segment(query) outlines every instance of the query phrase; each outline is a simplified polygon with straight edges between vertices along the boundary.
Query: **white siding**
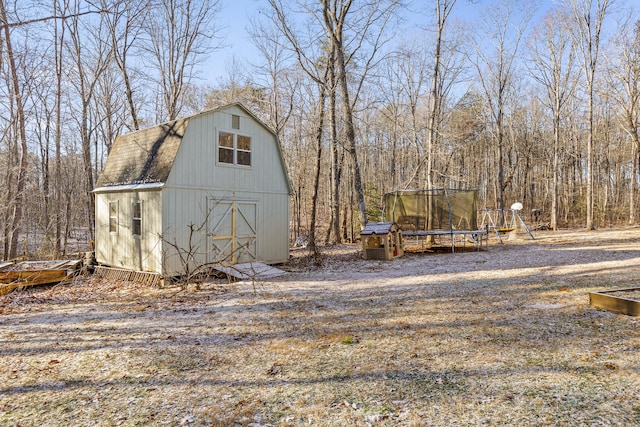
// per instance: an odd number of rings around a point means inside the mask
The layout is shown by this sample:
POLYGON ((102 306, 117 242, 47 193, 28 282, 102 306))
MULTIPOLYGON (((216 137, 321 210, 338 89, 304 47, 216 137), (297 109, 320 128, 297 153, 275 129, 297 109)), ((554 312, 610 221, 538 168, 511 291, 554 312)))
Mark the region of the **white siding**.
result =
POLYGON ((96 256, 99 262, 113 266, 137 270, 157 271, 165 275, 183 274, 184 268, 176 247, 184 254, 191 252, 196 259, 195 264, 206 263, 212 246, 207 233, 207 213, 209 200, 225 200, 250 202, 256 204, 256 259, 270 264, 288 261, 289 197, 289 185, 276 136, 237 105, 192 116, 163 189, 155 191, 101 192, 96 194, 96 256), (217 136, 219 131, 228 131, 252 137, 252 165, 248 167, 221 164, 217 163, 217 136), (131 204, 136 197, 143 201, 143 238, 131 236, 131 204), (109 201, 118 201, 120 205, 119 233, 109 233, 109 201), (232 115, 240 116, 240 129, 232 129, 232 115), (190 237, 190 225, 195 230, 190 237))
MULTIPOLYGON (((162 234, 164 242, 164 252, 165 274, 169 275, 182 274, 185 269, 180 254, 185 255, 192 252, 197 264, 203 264, 206 260, 207 243, 206 232, 206 214, 207 210, 206 199, 201 190, 187 189, 166 188, 163 192, 162 221, 162 234), (194 231, 190 237, 192 226, 194 231)), ((191 269, 195 265, 190 265, 191 269)))
MULTIPOLYGON (((206 224, 208 199, 256 202, 257 207, 256 254, 259 261, 267 263, 280 263, 288 260, 289 252, 288 241, 289 219, 289 189, 288 182, 275 137, 272 133, 240 108, 234 107, 195 116, 191 118, 177 156, 163 192, 163 234, 183 250, 195 251, 199 264, 210 260, 211 244, 208 239, 206 227, 193 235, 189 245, 189 224, 200 227, 206 224), (248 167, 221 164, 217 162, 217 139, 218 131, 234 132, 252 137, 252 166, 248 167), (232 129, 232 115, 240 115, 240 130, 232 129)), ((169 274, 178 273, 183 267, 175 250, 165 245, 165 263, 169 274)))
POLYGON ((160 214, 162 203, 162 196, 160 191, 138 191, 136 192, 108 192, 96 194, 96 258, 99 263, 115 267, 123 268, 140 271, 151 271, 158 272, 162 271, 161 258, 162 245, 159 237, 161 222, 160 214), (142 201, 142 231, 141 236, 134 236, 132 232, 132 225, 133 205, 134 201, 142 201), (109 230, 109 205, 112 201, 118 204, 118 222, 117 231, 112 234, 109 230))
POLYGON ((208 114, 202 114, 191 118, 168 180, 167 185, 171 186, 195 188, 214 188, 225 191, 280 193, 288 193, 288 184, 279 153, 275 136, 251 117, 237 107, 222 111, 217 110, 208 114), (252 163, 251 167, 221 164, 217 162, 217 136, 219 131, 233 132, 252 137, 252 163), (231 129, 232 115, 240 115, 240 130, 231 129))
MULTIPOLYGON (((248 192, 205 190, 193 190, 169 188, 163 190, 163 238, 175 244, 183 253, 192 252, 200 265, 210 261, 212 246, 207 235, 207 216, 210 211, 206 207, 208 202, 211 207, 211 200, 239 200, 247 202, 255 202, 257 206, 256 254, 259 261, 267 263, 281 263, 287 261, 289 254, 288 237, 289 215, 289 194, 271 194, 248 192), (194 231, 189 244, 190 224, 194 225, 194 231)), ((177 274, 183 270, 180 258, 175 249, 165 244, 165 265, 167 274, 177 274)))

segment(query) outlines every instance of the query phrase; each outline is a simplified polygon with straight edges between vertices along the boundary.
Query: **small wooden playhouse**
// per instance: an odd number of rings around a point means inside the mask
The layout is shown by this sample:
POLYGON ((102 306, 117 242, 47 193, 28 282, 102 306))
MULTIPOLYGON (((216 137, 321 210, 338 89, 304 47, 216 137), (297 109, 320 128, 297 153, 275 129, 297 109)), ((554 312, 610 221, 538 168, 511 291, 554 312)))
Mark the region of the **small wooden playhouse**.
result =
POLYGON ((402 238, 402 232, 399 226, 393 222, 377 222, 373 223, 368 223, 361 232, 361 239, 363 247, 363 259, 369 259, 390 260, 404 255, 404 248, 402 238))
POLYGON ((279 142, 276 134, 242 105, 236 103, 121 136, 116 139, 94 191, 96 198, 96 259, 101 264, 130 270, 156 272, 166 276, 183 274, 185 265, 185 255, 189 254, 191 265, 217 264, 226 265, 256 261, 272 264, 288 261, 289 201, 291 189, 279 142))

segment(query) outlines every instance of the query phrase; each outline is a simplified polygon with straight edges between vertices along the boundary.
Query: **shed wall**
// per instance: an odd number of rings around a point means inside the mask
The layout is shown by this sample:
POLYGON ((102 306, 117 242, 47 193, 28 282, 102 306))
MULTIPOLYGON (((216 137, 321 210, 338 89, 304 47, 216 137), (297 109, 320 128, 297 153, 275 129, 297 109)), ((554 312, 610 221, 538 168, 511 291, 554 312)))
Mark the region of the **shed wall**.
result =
POLYGON ((163 189, 163 238, 175 244, 175 247, 165 244, 165 274, 178 274, 184 270, 177 248, 184 254, 188 252, 193 254, 197 264, 203 264, 216 261, 212 258, 212 239, 208 218, 211 214, 212 207, 218 201, 230 201, 255 202, 257 207, 256 236, 256 260, 269 264, 287 262, 289 254, 288 237, 289 215, 289 194, 280 194, 249 192, 228 192, 209 189, 170 188, 163 189), (195 232, 189 232, 191 223, 195 232))
POLYGON ((255 202, 256 208, 256 260, 267 263, 278 263, 288 261, 289 199, 290 189, 285 167, 275 135, 243 109, 235 105, 190 117, 170 172, 160 191, 102 192, 96 194, 96 255, 98 262, 127 269, 156 271, 166 275, 181 274, 185 270, 179 255, 188 252, 195 258, 194 263, 201 264, 210 261, 211 244, 207 221, 212 200, 255 202), (218 134, 221 130, 251 137, 251 166, 233 165, 218 162, 218 134), (131 232, 132 201, 136 198, 142 199, 144 208, 143 238, 133 236, 131 232), (118 233, 109 233, 109 201, 116 201, 120 204, 118 233), (232 115, 240 116, 240 129, 232 129, 232 115))
MULTIPOLYGON (((163 191, 162 224, 163 235, 183 251, 190 247, 199 263, 211 262, 211 241, 207 234, 210 230, 202 229, 193 235, 189 244, 189 224, 202 228, 206 223, 212 200, 255 202, 257 206, 256 260, 267 263, 287 262, 289 253, 288 239, 289 225, 289 186, 285 166, 279 153, 278 141, 272 133, 240 108, 233 106, 226 109, 192 117, 163 191), (238 166, 218 162, 218 135, 220 131, 230 132, 252 137, 251 166, 238 166), (240 129, 232 129, 232 115, 240 116, 240 129)), ((165 265, 170 275, 183 269, 176 249, 165 245, 165 265)))
POLYGON ((214 188, 221 191, 283 193, 288 193, 289 189, 285 169, 279 154, 278 142, 272 133, 238 107, 231 107, 224 110, 195 116, 191 118, 180 148, 167 182, 167 186, 193 188, 214 188), (217 140, 220 130, 252 137, 252 166, 237 166, 218 162, 217 140), (232 129, 232 115, 240 116, 240 130, 232 129))
POLYGON ((162 208, 162 195, 160 191, 132 191, 130 192, 108 192, 96 194, 96 259, 99 263, 132 270, 162 272, 162 243, 159 236, 162 224, 161 214, 162 208), (132 227, 133 221, 133 201, 142 201, 141 236, 133 235, 132 227), (109 206, 111 202, 118 203, 117 232, 109 232, 109 206))

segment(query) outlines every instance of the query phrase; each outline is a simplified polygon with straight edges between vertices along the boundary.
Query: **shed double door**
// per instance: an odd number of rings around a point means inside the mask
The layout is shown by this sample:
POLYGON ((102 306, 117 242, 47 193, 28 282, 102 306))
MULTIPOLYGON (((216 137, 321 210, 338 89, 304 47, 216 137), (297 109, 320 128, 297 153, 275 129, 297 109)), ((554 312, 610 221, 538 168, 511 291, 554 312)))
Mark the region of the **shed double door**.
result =
POLYGON ((257 203, 249 201, 209 200, 208 234, 211 247, 208 251, 208 261, 227 265, 255 261, 256 257, 257 203))

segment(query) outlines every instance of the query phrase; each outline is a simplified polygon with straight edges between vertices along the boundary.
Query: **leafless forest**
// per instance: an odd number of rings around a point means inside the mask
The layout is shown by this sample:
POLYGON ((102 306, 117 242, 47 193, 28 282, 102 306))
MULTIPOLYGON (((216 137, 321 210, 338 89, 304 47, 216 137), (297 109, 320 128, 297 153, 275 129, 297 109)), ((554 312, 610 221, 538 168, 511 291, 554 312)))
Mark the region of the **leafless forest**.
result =
POLYGON ((527 210, 539 208, 551 227, 602 227, 637 223, 640 72, 640 28, 634 0, 574 0, 537 2, 510 0, 403 2, 396 0, 273 0, 247 1, 249 19, 246 30, 261 55, 229 65, 215 59, 234 46, 225 41, 225 26, 218 15, 226 3, 220 0, 0 0, 0 181, 1 251, 5 260, 21 252, 23 244, 34 246, 41 256, 64 254, 78 230, 86 230, 81 239, 91 239, 94 210, 91 192, 114 139, 117 135, 239 100, 277 132, 284 150, 294 191, 292 198, 292 236, 307 234, 313 242, 352 240, 363 222, 379 219, 381 194, 395 189, 452 187, 479 189, 479 207, 501 208, 519 200, 527 210), (207 67, 227 67, 226 78, 209 81, 207 67))

